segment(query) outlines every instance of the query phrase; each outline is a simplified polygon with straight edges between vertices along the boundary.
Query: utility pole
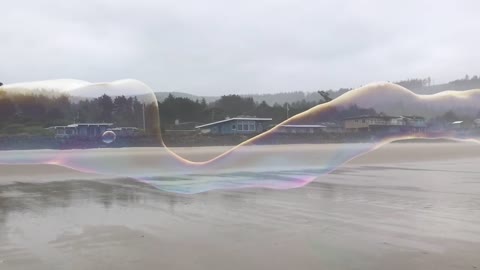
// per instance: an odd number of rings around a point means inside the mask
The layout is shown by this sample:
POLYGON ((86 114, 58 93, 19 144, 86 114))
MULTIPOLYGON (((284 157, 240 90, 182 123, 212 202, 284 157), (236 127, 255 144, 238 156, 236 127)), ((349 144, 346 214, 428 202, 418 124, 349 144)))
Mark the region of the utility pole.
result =
POLYGON ((287 102, 286 107, 287 120, 289 117, 289 105, 287 102))

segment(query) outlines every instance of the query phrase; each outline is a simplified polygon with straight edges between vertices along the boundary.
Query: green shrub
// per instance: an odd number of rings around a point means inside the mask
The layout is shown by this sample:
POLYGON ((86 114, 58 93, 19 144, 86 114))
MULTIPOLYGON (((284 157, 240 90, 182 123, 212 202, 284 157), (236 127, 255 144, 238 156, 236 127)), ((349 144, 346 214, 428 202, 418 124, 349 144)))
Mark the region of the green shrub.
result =
POLYGON ((40 136, 53 136, 53 131, 49 130, 46 129, 40 126, 31 126, 20 124, 9 124, 5 126, 0 130, 0 134, 7 135, 21 135, 40 136))

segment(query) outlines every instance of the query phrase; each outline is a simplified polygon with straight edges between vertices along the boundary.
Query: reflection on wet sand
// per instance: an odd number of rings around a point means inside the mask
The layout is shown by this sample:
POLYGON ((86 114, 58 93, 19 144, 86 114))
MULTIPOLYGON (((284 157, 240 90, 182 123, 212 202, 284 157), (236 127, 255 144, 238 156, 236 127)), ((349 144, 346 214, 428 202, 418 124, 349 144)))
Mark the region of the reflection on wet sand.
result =
POLYGON ((477 169, 479 158, 406 162, 374 163, 375 157, 370 156, 342 168, 302 188, 286 190, 250 189, 215 191, 193 195, 181 195, 160 191, 146 184, 129 179, 105 180, 78 180, 32 183, 11 183, 0 186, 0 269, 436 269, 474 269, 480 266, 478 255, 480 248, 480 173, 477 169))

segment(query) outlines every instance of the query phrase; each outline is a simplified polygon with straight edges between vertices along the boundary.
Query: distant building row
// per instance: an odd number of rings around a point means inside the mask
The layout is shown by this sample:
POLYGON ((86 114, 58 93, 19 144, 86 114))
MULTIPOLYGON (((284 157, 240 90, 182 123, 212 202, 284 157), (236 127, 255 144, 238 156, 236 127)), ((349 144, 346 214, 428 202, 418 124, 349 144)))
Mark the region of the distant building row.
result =
MULTIPOLYGON (((281 125, 276 128, 275 132, 287 134, 310 134, 323 132, 328 133, 336 133, 366 131, 404 131, 421 132, 425 131, 426 123, 424 117, 414 116, 396 116, 376 115, 370 116, 369 115, 346 118, 341 124, 328 122, 329 123, 301 124, 289 124, 281 125)), ((267 123, 273 119, 269 118, 242 117, 236 117, 197 126, 195 127, 203 133, 224 135, 237 134, 250 134, 261 133, 272 126, 267 123)))
POLYGON ((426 128, 426 122, 424 117, 416 116, 389 116, 379 114, 381 115, 373 115, 375 116, 368 115, 352 117, 344 119, 344 127, 346 131, 403 131, 424 132, 426 128))
MULTIPOLYGON (((378 115, 364 115, 346 118, 340 123, 333 122, 290 124, 284 124, 276 127, 275 132, 282 134, 304 134, 327 133, 344 133, 367 132, 425 132, 427 125, 424 117, 416 116, 391 116, 380 114, 378 115)), ((166 131, 171 133, 178 132, 199 132, 203 134, 223 135, 246 134, 259 134, 273 127, 270 122, 273 118, 260 118, 249 116, 240 116, 238 117, 230 118, 206 124, 202 124, 194 122, 182 123, 176 122, 174 128, 166 131)), ((135 136, 139 133, 139 129, 132 127, 114 127, 112 123, 79 123, 66 126, 58 126, 47 128, 55 131, 55 138, 60 139, 88 139, 101 137, 104 132, 109 130, 114 132, 119 137, 128 137, 135 136)), ((451 122, 451 130, 465 129, 467 125, 464 121, 451 122)), ((475 120, 474 124, 480 126, 480 121, 475 120)))
POLYGON ((125 137, 136 136, 139 132, 138 128, 132 127, 114 127, 113 123, 79 123, 66 126, 53 126, 46 129, 51 130, 55 132, 55 138, 59 140, 78 139, 90 139, 99 138, 107 131, 112 131, 119 137, 125 137))

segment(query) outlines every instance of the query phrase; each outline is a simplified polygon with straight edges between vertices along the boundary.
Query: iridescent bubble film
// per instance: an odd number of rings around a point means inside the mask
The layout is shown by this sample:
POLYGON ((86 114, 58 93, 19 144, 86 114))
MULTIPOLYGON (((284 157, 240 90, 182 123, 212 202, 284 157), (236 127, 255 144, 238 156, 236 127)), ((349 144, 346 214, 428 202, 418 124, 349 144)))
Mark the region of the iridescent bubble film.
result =
MULTIPOLYGON (((68 100, 72 107, 92 106, 91 99, 107 106, 114 106, 114 102, 110 97, 120 97, 113 99, 129 106, 124 106, 123 119, 102 119, 102 107, 90 109, 90 114, 73 113, 64 117, 70 122, 59 124, 52 122, 49 131, 61 145, 62 150, 5 152, 0 158, 0 164, 53 164, 70 168, 80 171, 107 175, 113 178, 133 178, 165 191, 190 194, 219 189, 230 189, 252 187, 283 189, 301 187, 357 157, 391 142, 410 139, 443 139, 478 142, 480 119, 480 90, 456 91, 447 91, 431 95, 418 95, 398 85, 384 82, 371 84, 350 91, 333 100, 316 106, 304 112, 295 115, 273 126, 269 126, 269 119, 264 117, 233 117, 196 126, 199 136, 209 136, 218 130, 227 129, 237 134, 254 129, 258 134, 233 147, 197 147, 189 149, 169 146, 162 138, 161 108, 153 91, 147 85, 135 80, 125 80, 108 83, 92 83, 68 80, 59 80, 7 85, 0 87, 2 104, 8 104, 9 100, 29 100, 36 104, 48 98, 47 107, 42 107, 52 115, 62 112, 62 100, 68 100), (84 138, 98 138, 98 143, 80 139, 84 138), (115 148, 104 148, 105 144, 119 146, 115 148), (134 122, 137 126, 128 126, 134 122)), ((215 137, 218 141, 225 137, 215 137)))
POLYGON ((116 134, 112 131, 108 130, 103 133, 101 138, 104 143, 109 144, 113 143, 114 142, 116 138, 116 134))

